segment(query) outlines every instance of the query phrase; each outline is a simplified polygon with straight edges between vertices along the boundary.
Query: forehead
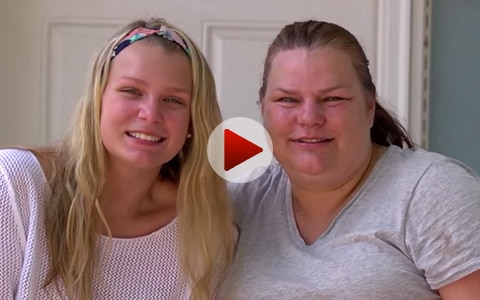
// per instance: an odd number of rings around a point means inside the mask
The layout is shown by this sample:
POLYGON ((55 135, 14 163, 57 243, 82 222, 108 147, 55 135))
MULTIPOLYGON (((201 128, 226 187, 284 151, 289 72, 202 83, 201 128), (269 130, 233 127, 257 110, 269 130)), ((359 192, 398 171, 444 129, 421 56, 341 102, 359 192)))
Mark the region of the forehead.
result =
POLYGON ((299 48, 281 51, 272 57, 269 78, 271 80, 306 80, 321 79, 342 80, 353 81, 357 79, 357 75, 351 59, 347 52, 331 47, 320 47, 315 49, 299 48))
POLYGON ((136 78, 150 82, 160 81, 179 85, 190 86, 192 83, 192 75, 190 59, 184 53, 177 51, 173 51, 166 49, 158 43, 141 40, 130 45, 120 52, 117 56, 113 58, 110 71, 110 79, 116 80, 119 77, 129 77, 136 78))

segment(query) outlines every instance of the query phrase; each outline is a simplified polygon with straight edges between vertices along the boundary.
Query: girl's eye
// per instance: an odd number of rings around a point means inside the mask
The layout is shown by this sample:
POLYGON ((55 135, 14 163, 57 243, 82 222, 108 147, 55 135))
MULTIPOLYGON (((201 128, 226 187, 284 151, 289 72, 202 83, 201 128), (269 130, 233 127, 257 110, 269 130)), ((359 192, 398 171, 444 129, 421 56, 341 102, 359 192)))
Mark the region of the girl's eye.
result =
POLYGON ((134 88, 125 88, 121 90, 122 92, 133 95, 140 96, 141 96, 141 94, 139 90, 134 88))
POLYGON ((183 101, 175 97, 168 97, 164 99, 164 101, 169 103, 176 104, 182 104, 183 106, 183 101))

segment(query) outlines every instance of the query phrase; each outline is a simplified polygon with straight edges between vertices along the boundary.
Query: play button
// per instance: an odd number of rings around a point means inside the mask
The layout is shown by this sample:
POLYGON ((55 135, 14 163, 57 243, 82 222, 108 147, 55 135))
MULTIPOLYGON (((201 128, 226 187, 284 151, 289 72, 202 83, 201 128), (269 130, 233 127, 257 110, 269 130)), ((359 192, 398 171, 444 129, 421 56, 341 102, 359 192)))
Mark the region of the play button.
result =
POLYGON ((271 163, 273 158, 272 151, 271 140, 267 132, 262 125, 252 119, 241 117, 237 117, 226 120, 216 127, 209 138, 207 149, 209 162, 217 174, 226 180, 240 183, 250 181, 259 177, 271 163))
POLYGON ((241 163, 262 152, 263 150, 262 148, 253 143, 239 135, 229 129, 224 129, 224 170, 228 171, 241 163))

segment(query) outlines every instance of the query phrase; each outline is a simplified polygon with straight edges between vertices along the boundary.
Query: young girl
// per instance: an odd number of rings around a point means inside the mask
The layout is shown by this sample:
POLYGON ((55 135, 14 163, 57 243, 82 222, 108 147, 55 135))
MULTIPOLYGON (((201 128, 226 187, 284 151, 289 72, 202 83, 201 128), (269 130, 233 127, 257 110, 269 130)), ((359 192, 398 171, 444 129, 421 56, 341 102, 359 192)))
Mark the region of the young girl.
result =
POLYGON ((160 18, 147 21, 136 21, 125 27, 106 44, 95 60, 88 85, 80 102, 73 126, 60 145, 38 150, 6 149, 0 151, 0 299, 211 299, 214 295, 217 281, 223 269, 231 261, 234 239, 230 211, 224 183, 209 166, 206 151, 209 134, 221 121, 213 77, 205 59, 193 42, 186 34, 160 18))

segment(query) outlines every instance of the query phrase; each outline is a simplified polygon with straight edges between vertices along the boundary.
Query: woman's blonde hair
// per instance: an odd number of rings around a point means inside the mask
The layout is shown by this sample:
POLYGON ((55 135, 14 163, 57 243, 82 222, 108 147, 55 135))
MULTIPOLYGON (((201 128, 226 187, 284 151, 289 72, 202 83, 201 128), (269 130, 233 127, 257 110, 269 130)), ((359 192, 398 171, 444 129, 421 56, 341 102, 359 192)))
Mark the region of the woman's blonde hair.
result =
MULTIPOLYGON (((95 60, 85 92, 79 103, 74 122, 68 134, 60 145, 54 158, 50 177, 51 194, 46 205, 46 227, 47 241, 51 262, 51 268, 45 285, 62 282, 69 297, 80 299, 91 299, 92 283, 96 260, 96 227, 101 221, 108 228, 99 203, 99 199, 105 180, 105 165, 106 155, 99 131, 102 97, 109 75, 111 56, 114 47, 134 28, 148 28, 157 29, 164 24, 183 38, 189 48, 193 80, 191 107, 191 130, 193 137, 187 141, 180 153, 162 168, 161 173, 167 175, 178 184, 177 208, 179 221, 179 243, 182 267, 192 284, 192 299, 208 299, 212 297, 211 289, 220 267, 227 265, 232 259, 234 244, 234 231, 225 183, 212 169, 209 165, 206 152, 209 135, 222 120, 217 100, 213 76, 206 60, 193 41, 182 31, 162 19, 153 19, 148 21, 135 21, 125 27, 112 38, 102 49, 95 60)), ((178 45, 156 36, 152 36, 144 40, 155 40, 168 51, 184 51, 178 45)))

